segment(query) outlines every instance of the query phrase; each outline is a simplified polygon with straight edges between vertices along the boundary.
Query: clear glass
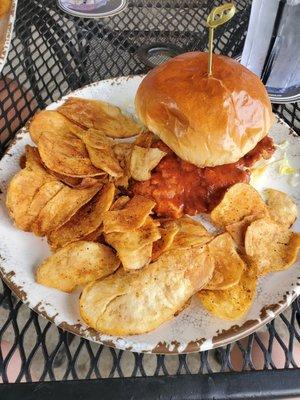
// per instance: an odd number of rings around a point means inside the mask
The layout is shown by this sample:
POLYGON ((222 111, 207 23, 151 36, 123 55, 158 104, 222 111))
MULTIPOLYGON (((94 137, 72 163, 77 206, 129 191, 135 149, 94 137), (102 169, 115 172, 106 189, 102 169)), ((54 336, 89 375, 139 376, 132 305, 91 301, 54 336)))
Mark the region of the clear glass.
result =
POLYGON ((253 0, 249 25, 241 62, 245 66, 261 77, 267 88, 269 93, 279 97, 286 98, 300 95, 300 0, 253 0))

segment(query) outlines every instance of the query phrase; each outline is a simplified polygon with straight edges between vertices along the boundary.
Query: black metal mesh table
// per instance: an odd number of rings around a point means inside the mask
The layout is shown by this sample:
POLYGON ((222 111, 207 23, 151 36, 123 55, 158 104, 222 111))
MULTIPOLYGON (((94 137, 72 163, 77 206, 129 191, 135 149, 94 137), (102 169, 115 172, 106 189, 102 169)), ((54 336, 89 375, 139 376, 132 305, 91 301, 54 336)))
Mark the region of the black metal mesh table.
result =
MULTIPOLYGON (((200 393, 213 395, 217 398, 239 398, 237 394, 233 395, 235 386, 219 391, 230 376, 240 384, 236 390, 241 398, 257 393, 259 398, 283 395, 300 394, 300 375, 297 369, 300 365, 300 301, 296 300, 288 310, 273 321, 259 334, 254 334, 239 342, 213 351, 179 356, 137 354, 115 350, 85 340, 63 331, 31 311, 16 298, 5 285, 0 283, 0 371, 3 382, 15 382, 11 397, 1 397, 1 392, 6 386, 0 385, 0 398, 21 398, 17 393, 28 399, 34 391, 30 386, 28 398, 24 387, 20 393, 16 382, 49 381, 101 378, 122 378, 122 382, 127 382, 124 377, 149 377, 144 381, 130 381, 126 391, 118 390, 118 380, 102 392, 102 398, 129 398, 130 390, 143 382, 145 389, 135 398, 156 398, 156 388, 167 381, 154 379, 175 375, 185 375, 176 381, 169 381, 169 392, 162 392, 162 398, 170 398, 172 390, 185 398, 200 398, 200 393), (257 375, 249 375, 243 371, 267 369, 257 375), (226 374, 226 378, 218 372, 242 371, 239 375, 226 374), (271 371, 279 368, 294 369, 276 374, 271 371), (191 374, 207 380, 191 381, 191 374), (208 378, 220 386, 212 386, 205 392, 209 384, 208 378), (195 395, 188 391, 192 384, 197 388, 195 395), (259 395, 257 384, 264 382, 259 395)), ((143 46, 162 44, 166 46, 175 45, 186 51, 205 49, 207 42, 206 17, 210 9, 222 1, 170 0, 130 0, 126 10, 118 15, 102 20, 81 19, 67 15, 59 9, 55 0, 19 0, 13 38, 7 61, 0 77, 0 154, 2 155, 16 132, 35 112, 69 92, 88 83, 114 76, 145 73, 148 69, 137 52, 143 46)), ((230 23, 218 29, 216 33, 215 51, 234 57, 241 53, 247 28, 251 4, 249 0, 236 0, 237 13, 230 23)), ((284 106, 274 106, 274 110, 299 133, 300 129, 300 104, 291 104, 284 106)), ((55 393, 55 385, 53 391, 57 398, 68 395, 60 385, 55 393)), ((98 382, 112 382, 108 379, 98 382)), ((79 388, 73 393, 80 393, 79 388)))

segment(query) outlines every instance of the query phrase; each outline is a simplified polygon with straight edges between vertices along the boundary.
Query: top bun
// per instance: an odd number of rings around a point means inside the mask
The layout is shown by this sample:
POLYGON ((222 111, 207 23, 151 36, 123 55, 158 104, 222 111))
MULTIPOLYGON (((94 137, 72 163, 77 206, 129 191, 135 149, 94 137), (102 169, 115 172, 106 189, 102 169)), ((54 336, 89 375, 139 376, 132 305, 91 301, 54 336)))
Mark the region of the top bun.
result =
POLYGON ((255 147, 257 143, 267 135, 273 121, 271 105, 266 89, 258 77, 253 73, 233 59, 219 55, 213 55, 212 76, 208 77, 207 71, 208 65, 208 53, 198 52, 190 52, 178 56, 155 68, 146 75, 139 87, 134 101, 139 118, 148 129, 157 135, 182 159, 200 167, 221 165, 235 162, 255 147))

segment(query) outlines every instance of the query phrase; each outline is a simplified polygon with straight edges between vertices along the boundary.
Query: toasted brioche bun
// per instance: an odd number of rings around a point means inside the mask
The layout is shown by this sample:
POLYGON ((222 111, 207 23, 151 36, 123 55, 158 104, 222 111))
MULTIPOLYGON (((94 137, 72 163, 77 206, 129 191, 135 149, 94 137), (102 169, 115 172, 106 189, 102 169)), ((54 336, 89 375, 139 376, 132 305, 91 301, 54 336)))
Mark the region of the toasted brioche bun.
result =
POLYGON ((147 74, 141 83, 136 94, 135 103, 138 116, 144 125, 158 136, 182 159, 200 167, 221 165, 235 162, 255 147, 257 143, 267 135, 273 121, 271 105, 266 89, 258 77, 253 73, 233 59, 218 55, 213 55, 213 74, 209 78, 207 73, 208 53, 198 52, 190 52, 178 56, 155 68, 147 74))

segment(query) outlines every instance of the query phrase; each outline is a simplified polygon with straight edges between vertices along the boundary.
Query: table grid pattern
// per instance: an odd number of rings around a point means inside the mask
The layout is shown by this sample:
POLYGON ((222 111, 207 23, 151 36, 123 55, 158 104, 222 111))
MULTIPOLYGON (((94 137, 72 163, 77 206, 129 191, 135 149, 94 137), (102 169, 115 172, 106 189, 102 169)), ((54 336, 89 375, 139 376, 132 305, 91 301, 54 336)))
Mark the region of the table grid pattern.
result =
MULTIPOLYGON (((71 91, 91 82, 115 76, 146 73, 147 68, 137 55, 139 47, 159 44, 179 46, 184 51, 205 50, 207 46, 207 30, 205 26, 206 17, 213 6, 220 5, 223 1, 169 0, 152 1, 142 0, 130 0, 126 10, 118 15, 100 20, 82 19, 65 14, 58 7, 55 0, 19 0, 14 33, 7 62, 0 76, 0 155, 2 155, 17 131, 35 112, 71 91)), ((115 377, 213 373, 222 371, 291 368, 300 367, 300 361, 295 351, 300 344, 300 301, 296 300, 288 310, 265 327, 263 336, 256 333, 243 340, 219 349, 187 355, 169 356, 131 353, 117 350, 92 343, 63 331, 33 312, 13 295, 6 285, 0 283, 0 374, 3 382, 37 381, 115 377), (253 350, 260 354, 260 364, 253 362, 253 350), (275 356, 275 350, 283 355, 280 363, 275 356), (233 360, 233 354, 237 354, 238 362, 233 360)), ((230 22, 217 30, 214 51, 234 57, 241 53, 249 19, 251 0, 236 0, 237 13, 230 22)), ((300 134, 300 104, 274 105, 274 110, 300 134)))

